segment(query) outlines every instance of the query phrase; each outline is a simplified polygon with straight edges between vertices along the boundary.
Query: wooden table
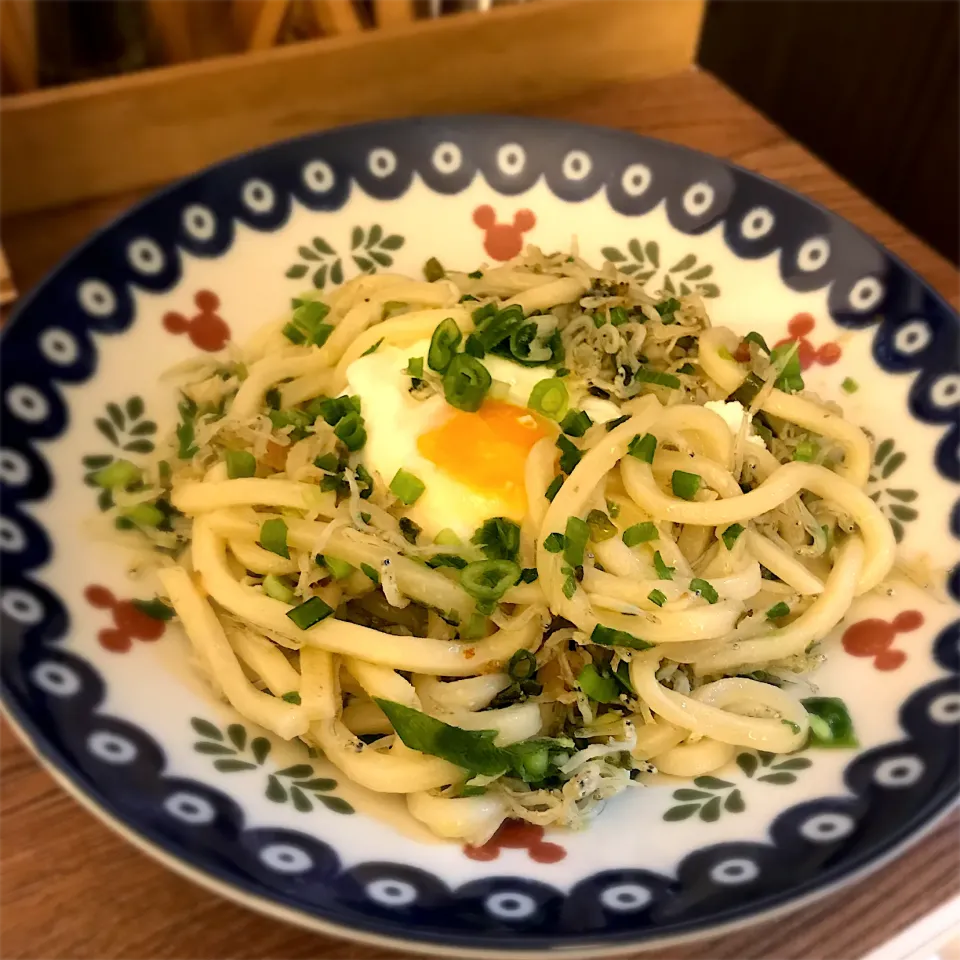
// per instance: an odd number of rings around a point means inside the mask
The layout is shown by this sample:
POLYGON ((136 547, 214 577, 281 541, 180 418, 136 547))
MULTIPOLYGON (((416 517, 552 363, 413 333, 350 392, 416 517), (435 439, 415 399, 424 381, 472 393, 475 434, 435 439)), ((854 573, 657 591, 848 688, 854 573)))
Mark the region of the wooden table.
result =
MULTIPOLYGON (((6 958, 311 958, 362 960, 407 957, 389 949, 356 945, 305 932, 240 908, 174 875, 119 838, 64 794, 5 726, 0 731, 0 813, 3 837, 0 852, 0 896, 3 905, 1 955, 6 958)), ((628 129, 703 150, 762 173, 813 198, 868 232, 905 260, 954 304, 958 304, 958 271, 710 76, 692 70, 660 80, 613 84, 583 96, 527 105, 521 112, 628 129)), ((772 922, 693 945, 655 951, 659 958, 802 958, 808 960, 860 957, 960 891, 960 859, 955 841, 960 818, 955 812, 899 859, 845 891, 772 922)), ((36 284, 57 261, 90 232, 143 195, 132 193, 50 212, 9 218, 2 223, 3 241, 16 282, 23 292, 36 284)))

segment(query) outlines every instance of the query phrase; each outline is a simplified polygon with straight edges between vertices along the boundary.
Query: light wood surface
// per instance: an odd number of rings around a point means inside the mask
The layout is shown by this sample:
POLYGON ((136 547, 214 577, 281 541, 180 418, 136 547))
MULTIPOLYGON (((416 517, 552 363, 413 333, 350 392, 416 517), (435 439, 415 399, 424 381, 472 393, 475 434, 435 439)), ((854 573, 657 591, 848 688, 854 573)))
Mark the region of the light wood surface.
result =
POLYGON ((346 35, 346 16, 354 10, 345 0, 314 0, 313 8, 323 28, 341 35, 243 55, 212 59, 6 98, 0 105, 0 208, 5 214, 40 209, 163 183, 246 149, 313 130, 390 115, 511 110, 538 98, 578 94, 606 82, 669 74, 692 63, 703 9, 702 0, 545 0, 431 20, 424 20, 346 35))
MULTIPOLYGON (((228 903, 164 869, 114 835, 57 788, 6 728, 0 736, 0 815, 3 841, 0 847, 1 955, 8 960, 96 958, 192 958, 208 960, 254 958, 342 960, 400 960, 405 955, 394 950, 351 944, 298 930, 228 903)), ((515 104, 512 112, 597 123, 655 136, 723 156, 795 188, 841 214, 883 242, 956 304, 958 300, 957 271, 709 76, 692 70, 665 79, 612 84, 583 95, 515 104)), ((955 813, 901 857, 853 886, 772 922, 695 943, 636 955, 653 960, 761 960, 830 960, 859 958, 959 891, 957 832, 960 820, 955 813)), ((0 224, 6 249, 19 289, 30 289, 75 243, 142 195, 135 191, 62 210, 6 218, 0 224)))

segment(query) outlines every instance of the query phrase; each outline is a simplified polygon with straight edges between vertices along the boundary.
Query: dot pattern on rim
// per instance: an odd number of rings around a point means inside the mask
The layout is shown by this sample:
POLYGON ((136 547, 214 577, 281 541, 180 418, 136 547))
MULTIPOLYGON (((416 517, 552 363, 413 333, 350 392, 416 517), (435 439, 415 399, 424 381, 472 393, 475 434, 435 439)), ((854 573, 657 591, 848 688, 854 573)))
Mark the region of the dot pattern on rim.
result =
POLYGON ((332 847, 304 831, 252 827, 238 803, 222 790, 168 774, 168 759, 155 739, 131 722, 104 713, 105 680, 90 663, 59 645, 71 627, 64 601, 32 577, 53 552, 52 533, 26 520, 24 505, 47 498, 55 480, 41 452, 43 442, 63 435, 69 422, 60 387, 94 375, 95 334, 120 334, 134 323, 134 290, 169 291, 181 280, 181 249, 196 256, 217 257, 230 248, 238 224, 262 232, 284 225, 295 201, 312 211, 340 210, 354 184, 378 200, 401 197, 416 175, 436 194, 457 194, 481 174, 505 209, 519 206, 510 199, 541 181, 559 200, 577 203, 604 190, 614 212, 636 218, 662 203, 674 228, 693 235, 719 227, 728 249, 745 261, 778 251, 782 280, 792 291, 825 290, 833 321, 848 329, 871 328, 874 359, 886 373, 912 375, 908 410, 915 419, 942 429, 934 466, 946 480, 960 481, 960 434, 952 392, 960 337, 956 316, 917 277, 845 222, 780 187, 704 155, 619 133, 515 118, 478 118, 379 123, 308 137, 224 163, 152 198, 74 253, 51 279, 22 301, 3 334, 2 380, 38 391, 45 407, 42 419, 7 403, 0 405, 2 512, 26 535, 27 549, 5 568, 0 609, 0 680, 7 706, 51 761, 99 805, 136 829, 149 843, 240 890, 344 926, 384 935, 399 934, 436 944, 507 949, 635 941, 649 935, 679 934, 785 903, 870 863, 951 803, 956 794, 958 748, 953 714, 960 663, 960 628, 946 626, 934 645, 943 678, 913 692, 900 707, 901 740, 861 752, 844 770, 845 798, 823 797, 786 809, 773 821, 768 842, 712 844, 685 856, 672 876, 643 870, 605 871, 578 881, 568 892, 524 876, 488 876, 452 889, 428 871, 387 861, 344 865, 332 847), (126 257, 130 242, 151 237, 164 255, 159 273, 138 273, 126 257), (403 907, 378 903, 365 891, 388 880, 415 891, 415 899, 403 907), (818 236, 830 237, 830 256, 816 270, 796 266, 804 243, 818 236), (913 351, 895 343, 897 331, 914 320, 926 324, 929 339, 913 351), (891 787, 889 764, 914 755, 923 765, 891 787), (442 143, 456 143, 462 156, 439 170, 432 157, 442 143), (78 356, 65 366, 63 344, 46 333, 55 328, 74 338, 78 356), (730 863, 750 864, 759 879, 729 884, 730 863), (375 149, 390 150, 396 161, 372 173, 365 161, 375 149), (500 168, 499 152, 512 143, 522 149, 523 163, 500 168), (882 839, 870 845, 856 844, 860 826, 882 839), (316 160, 336 173, 331 182, 318 167, 306 178, 306 165, 316 160), (844 823, 854 817, 859 828, 849 833, 822 825, 844 823), (567 159, 578 150, 590 158, 587 171, 567 159), (695 184, 704 195, 683 199, 695 184), (196 218, 197 204, 211 212, 196 218))

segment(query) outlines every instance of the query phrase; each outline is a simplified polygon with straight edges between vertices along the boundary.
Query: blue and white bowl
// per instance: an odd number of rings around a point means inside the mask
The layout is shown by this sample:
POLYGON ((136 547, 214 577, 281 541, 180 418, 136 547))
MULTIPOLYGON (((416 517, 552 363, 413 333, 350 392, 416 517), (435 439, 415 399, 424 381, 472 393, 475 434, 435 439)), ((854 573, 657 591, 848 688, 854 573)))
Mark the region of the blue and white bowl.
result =
POLYGON ((559 123, 472 117, 374 123, 298 139, 223 163, 149 199, 70 255, 21 305, 3 335, 0 545, 3 703, 15 727, 68 788, 112 826, 175 869, 257 909, 327 932, 451 955, 567 950, 608 956, 646 942, 714 932, 824 892, 884 861, 955 802, 958 791, 960 629, 957 616, 960 458, 960 323, 944 301, 902 263, 841 219, 776 184, 703 154, 622 133, 559 123), (862 744, 858 750, 809 750, 785 759, 743 750, 725 771, 687 783, 670 779, 615 798, 586 832, 507 827, 479 851, 428 840, 397 798, 380 798, 348 782, 322 758, 263 733, 213 698, 193 673, 180 629, 144 619, 128 601, 147 592, 125 574, 125 553, 91 536, 99 498, 84 476, 116 456, 144 457, 175 418, 172 387, 159 381, 160 372, 200 351, 214 353, 280 313, 304 287, 332 287, 363 271, 390 269, 416 275, 430 255, 458 269, 512 257, 529 241, 548 251, 570 246, 594 263, 607 256, 657 289, 700 292, 715 323, 762 332, 768 341, 801 337, 807 387, 836 402, 878 440, 871 489, 909 555, 925 554, 948 574, 948 602, 906 585, 859 599, 825 646, 829 660, 815 678, 821 693, 846 699, 862 744))

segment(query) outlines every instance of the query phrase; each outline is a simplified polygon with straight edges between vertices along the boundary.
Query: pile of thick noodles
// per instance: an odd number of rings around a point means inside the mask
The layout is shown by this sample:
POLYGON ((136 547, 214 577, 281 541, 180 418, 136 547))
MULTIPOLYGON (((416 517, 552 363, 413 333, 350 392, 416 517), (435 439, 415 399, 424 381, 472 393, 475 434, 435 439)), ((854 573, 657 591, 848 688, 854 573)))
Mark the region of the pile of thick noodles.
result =
MULTIPOLYGON (((805 394, 793 348, 770 351, 761 337, 712 328, 699 296, 654 297, 608 262, 599 271, 577 257, 529 250, 513 262, 467 275, 428 263, 429 282, 380 273, 295 301, 292 314, 263 328, 227 362, 196 361, 179 370, 183 394, 178 427, 147 469, 113 465, 96 481, 112 489, 117 523, 153 550, 162 591, 192 642, 198 665, 218 693, 245 717, 284 738, 300 738, 321 752, 348 777, 369 790, 405 794, 410 812, 441 836, 483 843, 508 816, 546 825, 580 826, 610 798, 655 772, 691 777, 722 767, 740 746, 786 754, 806 745, 812 718, 793 690, 810 690, 798 677, 821 661, 818 643, 841 621, 854 598, 877 586, 892 568, 895 545, 889 524, 864 491, 872 455, 867 437, 834 407, 805 394), (527 325, 526 357, 547 377, 618 404, 620 417, 599 424, 571 409, 529 453, 525 474, 527 509, 522 525, 492 517, 470 542, 412 537, 397 485, 363 467, 363 411, 343 395, 348 365, 382 344, 404 346, 431 336, 447 318, 446 362, 471 342, 491 344, 493 325, 527 325), (738 400, 746 411, 736 431, 705 403, 738 400)), ((478 403, 475 379, 459 384, 426 363, 410 374, 412 396, 445 392, 454 405, 478 403)))

